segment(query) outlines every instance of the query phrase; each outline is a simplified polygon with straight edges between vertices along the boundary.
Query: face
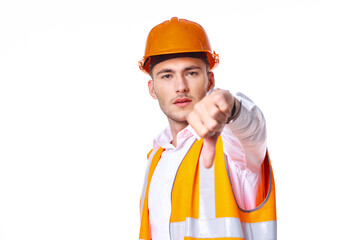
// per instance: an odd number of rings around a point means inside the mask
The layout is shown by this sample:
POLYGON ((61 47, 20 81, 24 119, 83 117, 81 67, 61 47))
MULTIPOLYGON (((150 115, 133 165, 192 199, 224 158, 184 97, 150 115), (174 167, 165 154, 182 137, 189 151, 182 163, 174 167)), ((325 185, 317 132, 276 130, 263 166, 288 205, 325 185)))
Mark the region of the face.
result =
POLYGON ((170 122, 179 123, 187 123, 186 119, 188 115, 192 110, 195 104, 201 100, 207 93, 210 90, 214 87, 214 76, 212 72, 207 72, 206 65, 203 60, 195 58, 185 57, 187 58, 177 58, 171 59, 161 62, 154 66, 152 73, 153 79, 148 82, 148 85, 150 94, 153 98, 158 100, 160 107, 164 113, 168 118, 170 122))

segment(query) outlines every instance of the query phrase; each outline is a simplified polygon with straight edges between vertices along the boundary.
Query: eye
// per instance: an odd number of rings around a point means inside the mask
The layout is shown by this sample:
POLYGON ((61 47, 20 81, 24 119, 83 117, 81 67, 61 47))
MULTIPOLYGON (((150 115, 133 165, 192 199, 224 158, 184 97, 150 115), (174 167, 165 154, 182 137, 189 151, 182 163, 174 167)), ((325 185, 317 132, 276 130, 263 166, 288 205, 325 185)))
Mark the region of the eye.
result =
POLYGON ((189 76, 196 76, 199 74, 195 71, 191 71, 186 74, 189 76))
POLYGON ((165 74, 160 77, 163 79, 169 79, 173 76, 170 74, 165 74))

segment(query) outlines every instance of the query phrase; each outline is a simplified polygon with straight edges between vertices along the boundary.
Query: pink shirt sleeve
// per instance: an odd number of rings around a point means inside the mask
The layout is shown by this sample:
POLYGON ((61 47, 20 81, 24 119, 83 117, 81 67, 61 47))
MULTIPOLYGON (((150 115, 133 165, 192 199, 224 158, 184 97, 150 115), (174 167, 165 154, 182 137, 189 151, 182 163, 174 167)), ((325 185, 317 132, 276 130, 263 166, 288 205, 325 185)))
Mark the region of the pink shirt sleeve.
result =
POLYGON ((221 135, 223 140, 224 152, 227 157, 227 161, 231 183, 237 203, 243 210, 248 210, 256 208, 256 199, 261 175, 261 165, 264 159, 266 152, 266 126, 264 116, 258 107, 247 97, 240 92, 233 96, 236 97, 241 103, 241 110, 239 117, 231 123, 225 126, 221 135))

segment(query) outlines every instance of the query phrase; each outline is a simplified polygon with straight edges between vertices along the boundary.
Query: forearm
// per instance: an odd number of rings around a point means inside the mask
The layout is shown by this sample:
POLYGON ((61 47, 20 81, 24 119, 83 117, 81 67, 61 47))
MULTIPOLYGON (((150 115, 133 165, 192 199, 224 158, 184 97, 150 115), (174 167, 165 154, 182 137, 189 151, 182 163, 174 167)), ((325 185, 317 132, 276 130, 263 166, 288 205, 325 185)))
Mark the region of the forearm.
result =
POLYGON ((224 150, 230 159, 236 162, 243 169, 245 168, 255 172, 259 170, 266 153, 266 126, 264 116, 260 110, 251 100, 241 93, 237 93, 234 97, 240 102, 241 106, 239 116, 232 122, 225 126, 222 136, 224 140, 224 150))

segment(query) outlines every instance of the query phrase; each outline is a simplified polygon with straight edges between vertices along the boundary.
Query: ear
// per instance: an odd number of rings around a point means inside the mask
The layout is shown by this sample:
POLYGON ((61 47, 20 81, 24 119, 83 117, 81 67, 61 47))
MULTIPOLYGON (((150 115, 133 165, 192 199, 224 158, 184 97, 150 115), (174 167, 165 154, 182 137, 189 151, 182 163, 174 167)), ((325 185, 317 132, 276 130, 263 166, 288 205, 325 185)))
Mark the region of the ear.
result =
POLYGON ((157 99, 157 96, 154 89, 154 82, 153 80, 149 80, 148 83, 148 89, 151 96, 155 99, 157 99))
POLYGON ((207 90, 208 92, 215 87, 215 81, 214 74, 211 70, 208 74, 208 78, 209 82, 207 90))

